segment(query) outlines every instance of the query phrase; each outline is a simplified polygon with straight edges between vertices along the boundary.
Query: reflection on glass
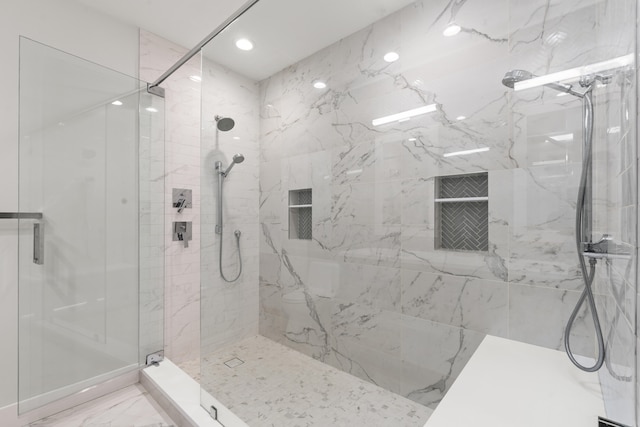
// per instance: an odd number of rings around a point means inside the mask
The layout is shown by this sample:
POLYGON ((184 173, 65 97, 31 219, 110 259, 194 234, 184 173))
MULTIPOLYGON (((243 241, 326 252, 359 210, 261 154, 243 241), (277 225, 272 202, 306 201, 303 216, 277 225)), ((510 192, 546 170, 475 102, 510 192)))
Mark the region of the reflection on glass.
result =
POLYGON ((137 367, 139 309, 138 286, 139 234, 138 215, 138 162, 141 91, 144 86, 137 80, 22 37, 20 44, 20 212, 42 212, 44 262, 40 265, 33 263, 33 220, 20 220, 19 241, 19 412, 23 413, 137 367))

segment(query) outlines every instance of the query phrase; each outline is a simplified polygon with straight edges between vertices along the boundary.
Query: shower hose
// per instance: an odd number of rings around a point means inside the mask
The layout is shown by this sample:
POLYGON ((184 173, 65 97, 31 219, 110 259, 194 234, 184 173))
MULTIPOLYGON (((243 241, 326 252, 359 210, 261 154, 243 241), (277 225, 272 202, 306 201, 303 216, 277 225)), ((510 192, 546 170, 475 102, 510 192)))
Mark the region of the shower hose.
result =
POLYGON ((589 258, 589 272, 587 268, 582 241, 582 237, 586 234, 585 229, 586 193, 587 184, 592 164, 593 113, 593 104, 591 96, 592 85, 583 96, 584 108, 584 127, 585 143, 583 149, 583 163, 577 200, 575 228, 576 242, 581 274, 584 282, 584 289, 566 325, 564 336, 564 344, 567 355, 573 364, 580 369, 587 372, 596 372, 602 367, 605 357, 605 349, 603 336, 599 320, 592 288, 596 270, 596 258, 589 258), (598 350, 597 360, 593 366, 585 366, 578 362, 570 347, 570 336, 574 323, 586 299, 591 314, 596 334, 598 350))
POLYGON ((240 251, 240 240, 241 234, 240 230, 235 230, 234 235, 236 239, 236 243, 239 261, 239 270, 236 276, 232 279, 228 279, 225 275, 223 271, 222 258, 223 260, 223 237, 224 233, 223 220, 223 211, 222 207, 223 199, 223 184, 226 174, 220 170, 218 173, 218 224, 215 231, 219 234, 219 269, 220 275, 224 281, 229 283, 234 282, 239 278, 242 272, 242 259, 240 251))
POLYGON ((222 263, 223 241, 223 234, 221 229, 220 237, 219 242, 219 268, 220 274, 223 279, 224 280, 229 283, 234 282, 239 278, 242 272, 242 260, 240 252, 240 238, 241 234, 240 230, 236 230, 234 233, 236 240, 236 244, 238 253, 239 265, 239 270, 236 276, 232 279, 228 279, 225 275, 223 271, 222 263))

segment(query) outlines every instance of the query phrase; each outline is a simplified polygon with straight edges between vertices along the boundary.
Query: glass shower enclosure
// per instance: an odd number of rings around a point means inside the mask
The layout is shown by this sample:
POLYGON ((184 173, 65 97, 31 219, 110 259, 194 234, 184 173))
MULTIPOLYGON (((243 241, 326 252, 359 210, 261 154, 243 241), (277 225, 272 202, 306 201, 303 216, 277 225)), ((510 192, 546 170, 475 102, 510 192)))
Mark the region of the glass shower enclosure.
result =
MULTIPOLYGON (((606 239, 625 249, 625 255, 598 258, 593 288, 605 342, 606 360, 598 373, 608 417, 635 426, 637 280, 636 2, 578 1, 388 1, 386 13, 339 35, 337 23, 349 19, 344 1, 310 5, 288 0, 260 1, 203 49, 203 195, 203 219, 214 219, 212 160, 220 157, 226 166, 236 151, 259 160, 256 168, 237 166, 225 189, 226 222, 243 231, 244 274, 233 287, 218 279, 212 224, 203 223, 202 293, 202 384, 205 391, 220 394, 222 403, 238 405, 248 420, 259 416, 259 405, 241 405, 223 392, 210 353, 256 333, 430 408, 437 406, 487 334, 561 351, 565 326, 584 289, 575 239, 576 200, 585 164, 582 100, 548 85, 561 83, 583 93, 580 78, 599 77, 593 85, 593 150, 589 240, 606 239), (506 88, 502 80, 509 70, 526 70, 533 74, 527 83, 506 88), (211 119, 216 115, 233 116, 237 125, 231 132, 217 132, 211 119), (234 43, 245 36, 256 44, 252 52, 234 51, 234 43), (310 227, 303 227, 293 214, 309 209, 310 227), (306 203, 294 199, 301 191, 312 195, 306 203), (277 28, 262 23, 278 20, 277 28)), ((595 360, 597 349, 591 314, 583 305, 569 335, 575 353, 595 360)), ((234 248, 230 230, 224 236, 226 248, 234 248)), ((222 260, 233 270, 235 253, 222 260)), ((366 10, 351 17, 358 23, 366 10)), ((257 380, 246 389, 257 390, 257 380)))
POLYGON ((162 280, 153 276, 151 267, 162 270, 161 256, 148 249, 162 244, 162 183, 153 182, 152 175, 163 176, 162 127, 163 99, 147 94, 144 82, 25 38, 20 39, 20 128, 19 171, 19 311, 19 410, 22 414, 137 369, 145 353, 162 349, 162 318, 147 308, 162 300, 162 280))

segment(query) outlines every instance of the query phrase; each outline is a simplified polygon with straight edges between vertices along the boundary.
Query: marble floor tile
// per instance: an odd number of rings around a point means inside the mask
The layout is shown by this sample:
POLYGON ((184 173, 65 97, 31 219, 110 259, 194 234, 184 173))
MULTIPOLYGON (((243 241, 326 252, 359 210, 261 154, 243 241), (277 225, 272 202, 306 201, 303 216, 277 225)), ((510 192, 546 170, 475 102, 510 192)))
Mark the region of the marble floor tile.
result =
POLYGON ((261 336, 254 336, 203 357, 201 370, 202 386, 248 424, 253 427, 270 426, 288 427, 299 426, 423 426, 433 410, 387 390, 343 372, 296 351, 261 336))
POLYGON ((173 421, 152 398, 140 384, 134 384, 105 396, 32 423, 28 426, 65 427, 170 427, 176 425, 173 421))
POLYGON ((201 359, 197 358, 186 361, 181 362, 176 364, 191 377, 196 381, 200 382, 201 378, 200 371, 200 360, 201 359))

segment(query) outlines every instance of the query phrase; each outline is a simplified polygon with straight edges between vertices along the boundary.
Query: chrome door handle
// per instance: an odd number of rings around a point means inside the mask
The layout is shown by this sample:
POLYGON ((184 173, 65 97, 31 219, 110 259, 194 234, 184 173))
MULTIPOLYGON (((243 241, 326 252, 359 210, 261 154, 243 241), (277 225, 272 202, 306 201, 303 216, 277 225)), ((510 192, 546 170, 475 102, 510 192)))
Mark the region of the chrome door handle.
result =
POLYGON ((44 223, 35 223, 33 227, 33 261, 35 264, 42 265, 44 264, 44 223))
MULTIPOLYGON (((35 264, 42 265, 44 264, 44 223, 40 222, 34 223, 33 232, 33 261, 35 264)), ((39 212, 0 212, 0 219, 30 219, 43 220, 43 214, 39 212)))

